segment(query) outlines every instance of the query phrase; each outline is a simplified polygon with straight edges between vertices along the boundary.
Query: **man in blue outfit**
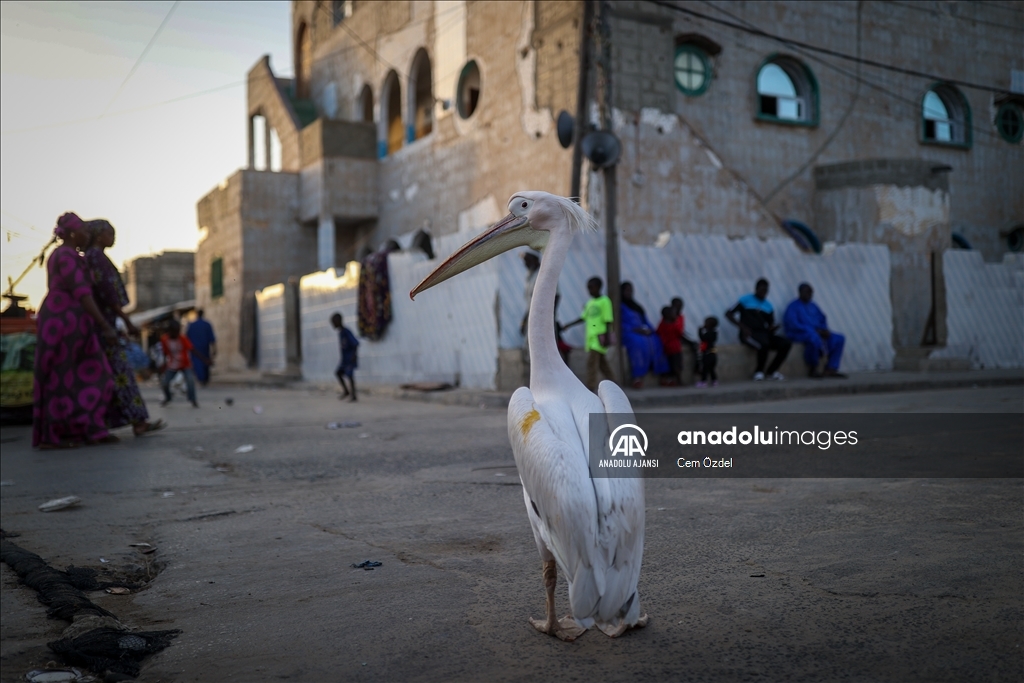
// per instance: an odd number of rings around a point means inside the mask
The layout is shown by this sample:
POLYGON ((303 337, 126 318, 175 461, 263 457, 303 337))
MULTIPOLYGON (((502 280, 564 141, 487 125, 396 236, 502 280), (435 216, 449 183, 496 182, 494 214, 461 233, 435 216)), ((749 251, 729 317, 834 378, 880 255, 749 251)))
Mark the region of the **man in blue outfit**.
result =
POLYGON ((186 334, 194 349, 191 358, 194 373, 201 386, 206 386, 210 377, 210 368, 203 359, 213 359, 216 353, 216 339, 211 324, 204 319, 204 313, 203 309, 196 309, 196 319, 189 323, 186 334))
POLYGON ((813 289, 808 283, 801 283, 798 288, 799 297, 789 304, 784 315, 784 332, 789 339, 804 344, 804 359, 809 369, 809 377, 823 377, 846 378, 838 371, 846 337, 828 329, 826 317, 819 307, 812 301, 813 289), (824 371, 819 373, 818 365, 822 352, 828 357, 824 371))
POLYGON ((775 323, 773 305, 767 301, 769 282, 763 278, 757 281, 754 293, 745 295, 739 299, 736 305, 725 313, 726 318, 732 323, 740 328, 739 341, 757 351, 757 365, 753 380, 758 381, 765 380, 766 373, 772 380, 783 380, 784 376, 778 371, 788 354, 791 347, 791 341, 775 333, 780 326, 775 323), (776 354, 771 364, 765 369, 768 354, 770 350, 775 350, 776 354))

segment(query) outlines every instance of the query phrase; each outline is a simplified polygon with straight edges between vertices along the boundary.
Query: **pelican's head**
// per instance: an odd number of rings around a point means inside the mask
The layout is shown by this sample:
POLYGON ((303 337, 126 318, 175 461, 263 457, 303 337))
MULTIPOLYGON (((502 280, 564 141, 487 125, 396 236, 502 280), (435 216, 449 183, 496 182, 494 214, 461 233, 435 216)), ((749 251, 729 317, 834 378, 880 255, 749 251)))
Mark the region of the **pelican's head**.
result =
POLYGON ((423 291, 500 254, 517 247, 528 246, 536 250, 543 250, 553 233, 571 233, 595 229, 595 220, 576 203, 566 198, 539 191, 524 191, 514 194, 510 199, 508 205, 509 214, 484 232, 461 247, 432 272, 409 293, 411 298, 423 291))

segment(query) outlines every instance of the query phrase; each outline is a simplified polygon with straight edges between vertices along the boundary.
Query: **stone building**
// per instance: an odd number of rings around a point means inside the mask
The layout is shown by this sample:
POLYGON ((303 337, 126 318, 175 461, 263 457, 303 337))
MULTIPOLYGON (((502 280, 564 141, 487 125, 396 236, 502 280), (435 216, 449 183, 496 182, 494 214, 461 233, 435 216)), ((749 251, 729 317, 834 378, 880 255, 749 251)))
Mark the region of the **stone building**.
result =
MULTIPOLYGON (((812 249, 819 243, 882 245, 889 251, 892 317, 887 333, 896 348, 946 342, 942 251, 969 244, 991 263, 1024 244, 1024 34, 1024 7, 1014 2, 717 2, 612 0, 600 31, 609 49, 594 53, 591 96, 610 94, 607 125, 622 142, 617 178, 617 222, 625 245, 660 245, 674 235, 771 240, 794 235, 812 249)), ((343 265, 394 237, 404 245, 420 229, 437 239, 497 219, 513 191, 532 188, 568 195, 573 153, 559 144, 555 122, 561 109, 575 115, 584 2, 570 1, 293 1, 294 80, 278 78, 265 57, 248 74, 249 165, 198 202, 200 242, 195 259, 196 297, 220 333, 224 351, 235 350, 253 291, 287 279, 343 265)), ((583 202, 599 217, 604 207, 602 178, 584 163, 583 202)), ((586 125, 602 125, 596 100, 586 125)))
POLYGON ((145 311, 194 299, 195 295, 195 280, 194 273, 195 253, 188 251, 166 251, 156 255, 138 257, 126 263, 123 277, 130 302, 126 309, 128 313, 145 311))

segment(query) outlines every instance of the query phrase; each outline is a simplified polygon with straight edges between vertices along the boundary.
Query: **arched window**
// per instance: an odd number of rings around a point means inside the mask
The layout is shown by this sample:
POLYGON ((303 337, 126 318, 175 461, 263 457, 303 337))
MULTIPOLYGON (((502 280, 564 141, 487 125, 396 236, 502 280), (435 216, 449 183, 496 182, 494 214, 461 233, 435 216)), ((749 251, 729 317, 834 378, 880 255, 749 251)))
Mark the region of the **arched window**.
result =
POLYGON ((430 59, 425 50, 421 48, 415 56, 410 74, 411 80, 409 86, 410 105, 409 110, 412 114, 412 119, 408 136, 410 142, 428 135, 432 130, 434 101, 432 87, 432 77, 430 59))
POLYGON ((372 89, 368 84, 365 84, 362 89, 357 106, 356 119, 365 122, 373 122, 373 117, 374 101, 372 89))
POLYGON ((299 27, 296 37, 295 48, 295 95, 297 99, 310 99, 310 81, 312 66, 312 49, 310 32, 307 25, 303 22, 299 27))
POLYGON ((922 142, 969 147, 971 142, 970 135, 970 115, 967 102, 956 88, 947 84, 937 84, 925 93, 922 102, 922 142))
POLYGON ((758 107, 757 118, 775 122, 808 125, 818 125, 817 86, 812 74, 803 64, 789 58, 781 57, 771 57, 761 66, 757 78, 758 107))
POLYGON ((404 139, 404 134, 401 110, 401 99, 399 79, 395 71, 390 71, 385 79, 381 97, 381 120, 380 124, 382 132, 381 156, 385 156, 393 153, 402 147, 404 139))
POLYGON ((456 108, 461 118, 466 119, 472 116, 478 106, 481 93, 481 79, 479 67, 474 59, 466 64, 461 73, 458 84, 456 108))

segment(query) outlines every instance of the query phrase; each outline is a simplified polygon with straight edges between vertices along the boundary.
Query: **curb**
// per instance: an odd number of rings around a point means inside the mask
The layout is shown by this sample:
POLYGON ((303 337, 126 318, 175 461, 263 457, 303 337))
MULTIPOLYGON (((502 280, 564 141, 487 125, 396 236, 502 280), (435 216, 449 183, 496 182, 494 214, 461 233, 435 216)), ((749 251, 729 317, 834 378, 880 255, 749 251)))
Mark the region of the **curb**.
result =
MULTIPOLYGON (((960 372, 924 375, 914 378, 881 375, 855 376, 848 380, 799 380, 789 383, 761 383, 745 382, 738 386, 712 389, 699 389, 690 388, 674 389, 624 390, 634 409, 649 407, 676 407, 771 401, 822 396, 833 396, 1024 385, 1024 375, 1018 371, 983 371, 968 373, 960 372)), ((461 390, 422 392, 392 387, 377 386, 370 389, 369 394, 400 400, 408 400, 447 405, 487 408, 506 408, 513 392, 461 390)))

